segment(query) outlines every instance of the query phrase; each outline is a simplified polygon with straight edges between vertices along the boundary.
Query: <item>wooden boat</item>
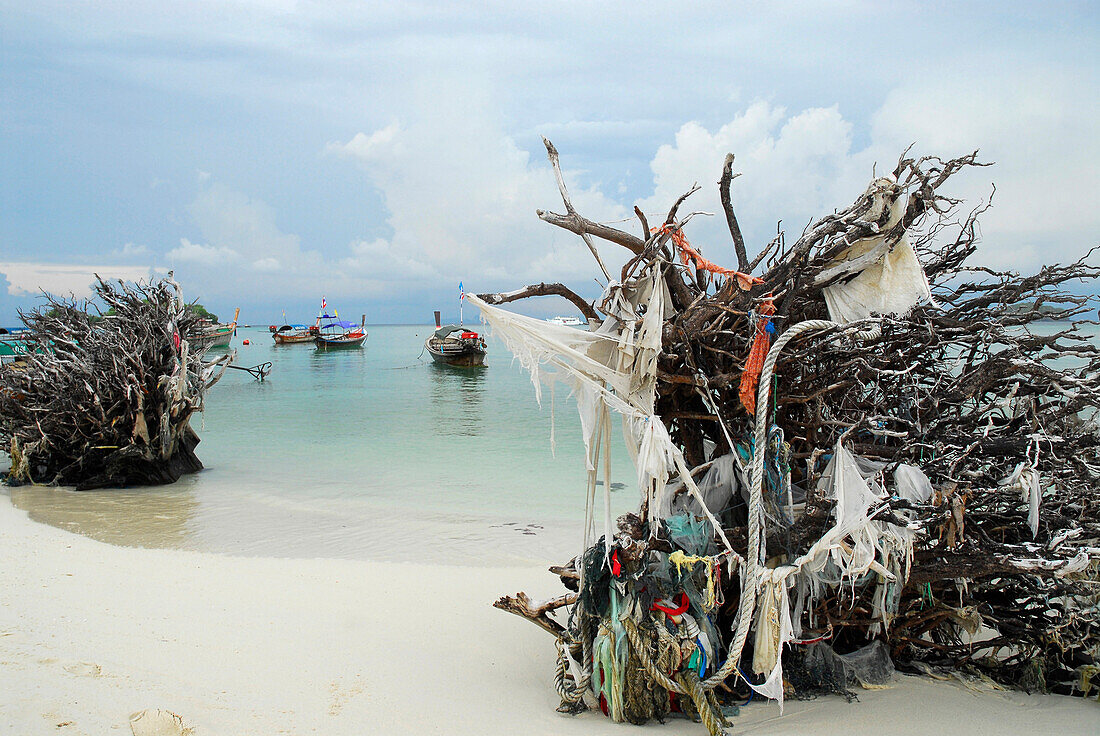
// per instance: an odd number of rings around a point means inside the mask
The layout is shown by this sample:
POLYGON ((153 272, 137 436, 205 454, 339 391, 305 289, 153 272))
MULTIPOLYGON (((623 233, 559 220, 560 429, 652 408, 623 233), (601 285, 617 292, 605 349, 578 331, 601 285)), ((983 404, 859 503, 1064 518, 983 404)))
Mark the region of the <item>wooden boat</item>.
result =
POLYGON ((314 339, 318 349, 358 348, 362 346, 368 336, 365 330, 365 315, 363 315, 361 324, 357 326, 351 322, 334 321, 319 326, 318 331, 314 339))
POLYGON ((240 309, 236 308, 234 319, 231 323, 211 324, 200 327, 196 333, 190 336, 188 340, 193 349, 206 350, 218 348, 228 348, 237 326, 240 309))
POLYGON ((273 339, 276 345, 286 344, 313 343, 319 334, 319 329, 318 325, 309 326, 301 325, 284 325, 273 331, 273 339))
POLYGON ((461 325, 440 326, 440 313, 436 311, 436 331, 425 341, 425 348, 435 362, 448 365, 467 367, 483 366, 487 349, 484 339, 476 332, 471 331, 461 325))
POLYGON ((0 328, 0 364, 11 363, 22 359, 35 350, 29 340, 29 331, 25 328, 14 328, 10 331, 4 328, 0 328))

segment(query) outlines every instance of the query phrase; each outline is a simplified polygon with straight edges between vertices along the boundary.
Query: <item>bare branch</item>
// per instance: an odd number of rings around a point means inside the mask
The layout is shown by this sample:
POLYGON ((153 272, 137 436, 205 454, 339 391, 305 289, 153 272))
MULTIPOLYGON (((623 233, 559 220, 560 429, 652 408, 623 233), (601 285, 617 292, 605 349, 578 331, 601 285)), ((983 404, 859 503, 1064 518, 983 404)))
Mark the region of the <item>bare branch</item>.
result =
POLYGON ((734 161, 734 154, 728 153, 725 160, 721 177, 718 183, 721 201, 731 236, 733 240, 738 264, 738 270, 747 273, 751 273, 751 268, 748 259, 744 239, 735 215, 731 199, 731 184, 733 179, 741 175, 733 173, 732 168, 734 161))
POLYGON ((497 305, 531 297, 546 296, 559 296, 568 300, 575 305, 588 320, 599 320, 600 316, 591 304, 561 283, 539 283, 512 292, 489 294, 479 294, 478 297, 487 303, 497 305))

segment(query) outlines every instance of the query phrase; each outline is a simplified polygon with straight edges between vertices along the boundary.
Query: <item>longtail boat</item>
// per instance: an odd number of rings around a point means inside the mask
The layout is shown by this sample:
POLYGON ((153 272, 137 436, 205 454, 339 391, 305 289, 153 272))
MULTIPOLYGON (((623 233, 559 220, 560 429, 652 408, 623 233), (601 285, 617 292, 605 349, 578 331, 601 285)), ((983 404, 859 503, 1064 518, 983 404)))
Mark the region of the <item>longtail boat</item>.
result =
POLYGON ((425 341, 425 348, 435 362, 448 365, 466 367, 483 366, 487 349, 485 341, 477 332, 471 331, 461 324, 440 326, 440 311, 435 311, 436 331, 425 341))
POLYGON ((358 348, 362 346, 368 336, 365 330, 365 315, 363 315, 361 324, 357 326, 353 322, 337 321, 321 324, 314 339, 318 349, 358 348))
POLYGON ((301 325, 292 325, 286 324, 279 327, 273 331, 273 339, 276 345, 289 344, 310 343, 314 342, 319 333, 320 318, 318 318, 317 323, 311 326, 301 325))
POLYGON ((236 330, 240 309, 237 308, 232 322, 228 323, 213 324, 206 326, 201 326, 195 333, 187 338, 193 349, 204 350, 229 347, 232 338, 236 330))

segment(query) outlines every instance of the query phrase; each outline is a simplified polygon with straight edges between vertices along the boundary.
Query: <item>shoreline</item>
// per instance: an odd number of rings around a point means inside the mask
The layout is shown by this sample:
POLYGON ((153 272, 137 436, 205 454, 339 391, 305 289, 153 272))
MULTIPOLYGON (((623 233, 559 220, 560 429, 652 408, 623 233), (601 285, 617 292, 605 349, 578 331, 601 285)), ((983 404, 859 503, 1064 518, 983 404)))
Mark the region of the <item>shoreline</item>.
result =
MULTIPOLYGON (((559 715, 553 684, 554 648, 550 637, 527 622, 490 607, 497 597, 524 589, 534 597, 557 595, 559 586, 544 566, 468 567, 422 564, 415 545, 431 544, 429 539, 411 540, 404 562, 244 557, 178 550, 117 547, 35 522, 0 493, 0 676, 7 685, 0 697, 0 721, 10 734, 129 734, 129 715, 149 708, 178 713, 196 735, 418 733, 630 734, 630 724, 615 724, 593 711, 574 717, 559 715)), ((733 731, 759 734, 927 734, 932 722, 945 734, 1001 734, 1011 732, 1095 733, 1100 704, 1076 698, 971 690, 922 678, 900 677, 889 690, 865 692, 851 705, 836 697, 787 704, 782 717, 776 704, 753 704, 733 720, 733 731)), ((702 725, 675 718, 646 728, 661 734, 706 734, 702 725)))

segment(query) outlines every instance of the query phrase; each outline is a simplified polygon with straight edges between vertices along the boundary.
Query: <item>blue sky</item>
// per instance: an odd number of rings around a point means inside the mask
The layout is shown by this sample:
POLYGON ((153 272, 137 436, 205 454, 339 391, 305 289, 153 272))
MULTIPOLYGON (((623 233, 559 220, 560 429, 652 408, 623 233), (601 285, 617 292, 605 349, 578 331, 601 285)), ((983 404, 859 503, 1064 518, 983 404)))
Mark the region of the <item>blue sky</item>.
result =
MULTIPOLYGON (((751 247, 768 241, 778 221, 795 236, 810 218, 846 205, 912 141, 920 153, 955 156, 977 148, 998 166, 969 173, 952 192, 976 204, 997 183, 995 206, 985 219, 983 261, 1024 270, 1076 256, 1100 241, 1100 216, 1092 200, 1100 184, 1100 14, 1095 3, 787 3, 764 9, 748 3, 396 3, 249 1, 189 2, 0 2, 0 325, 14 322, 16 308, 34 305, 36 288, 86 293, 92 271, 129 279, 174 268, 187 293, 221 314, 241 305, 244 322, 308 319, 322 294, 348 314, 366 312, 371 322, 427 321, 433 308, 454 309, 458 281, 476 292, 513 288, 535 280, 561 280, 594 294, 596 270, 581 241, 536 219, 535 208, 562 209, 538 136, 555 140, 580 210, 604 221, 627 218, 635 204, 659 214, 696 180, 705 188, 690 201, 692 209, 719 212, 715 185, 726 150, 738 155, 734 201, 751 247)), ((716 262, 733 260, 721 217, 694 220, 687 235, 716 262)), ((569 308, 548 300, 532 308, 555 314, 569 308)))

